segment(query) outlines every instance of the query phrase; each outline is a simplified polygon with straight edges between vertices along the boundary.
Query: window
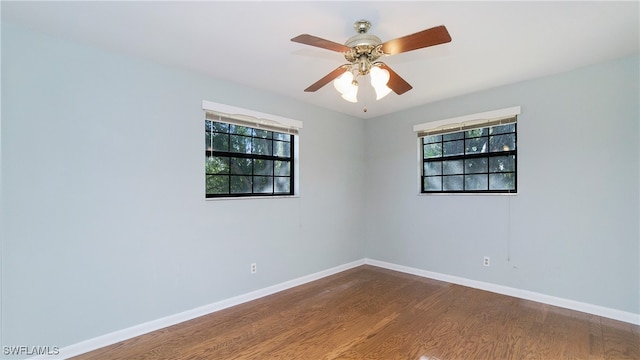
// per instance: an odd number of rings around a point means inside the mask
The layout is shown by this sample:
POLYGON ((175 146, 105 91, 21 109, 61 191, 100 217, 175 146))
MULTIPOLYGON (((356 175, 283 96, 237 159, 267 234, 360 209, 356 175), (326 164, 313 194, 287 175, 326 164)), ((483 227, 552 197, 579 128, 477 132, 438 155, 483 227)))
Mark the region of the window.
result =
POLYGON ((233 115, 207 110, 205 122, 205 198, 294 195, 296 187, 296 143, 298 128, 286 127, 277 122, 261 120, 245 115, 233 115))
POLYGON ((421 193, 516 193, 517 186, 517 115, 510 115, 505 117, 482 120, 466 121, 461 123, 455 119, 436 122, 436 126, 418 131, 421 149, 421 193))

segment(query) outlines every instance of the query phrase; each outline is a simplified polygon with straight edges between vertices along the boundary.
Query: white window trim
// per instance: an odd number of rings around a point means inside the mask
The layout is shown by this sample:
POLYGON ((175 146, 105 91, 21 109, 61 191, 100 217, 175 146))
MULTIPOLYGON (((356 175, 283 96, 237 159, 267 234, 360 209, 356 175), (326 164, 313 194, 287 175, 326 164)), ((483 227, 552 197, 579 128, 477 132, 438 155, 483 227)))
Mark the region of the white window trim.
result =
POLYGON ((226 117, 239 119, 245 121, 253 122, 258 126, 262 124, 269 126, 277 127, 285 129, 293 129, 298 130, 303 128, 303 122, 298 120, 288 118, 266 113, 241 108, 219 103, 203 100, 202 105, 203 110, 219 114, 226 117))
POLYGON ((294 191, 292 195, 259 196, 227 197, 205 198, 206 201, 248 200, 255 199, 271 199, 294 198, 300 197, 300 163, 299 140, 300 136, 298 130, 303 128, 303 123, 302 121, 242 108, 210 101, 202 100, 202 109, 206 112, 213 112, 225 117, 238 119, 242 121, 255 123, 257 128, 261 125, 280 128, 286 132, 287 129, 291 130, 295 130, 296 141, 294 141, 294 191))
POLYGON ((467 115, 424 123, 413 126, 413 131, 417 133, 423 131, 441 128, 452 128, 467 125, 471 125, 480 124, 501 118, 514 116, 520 114, 521 110, 520 106, 508 108, 467 115))
MULTIPOLYGON (((513 107, 490 111, 434 121, 415 125, 413 127, 413 131, 417 134, 423 131, 441 128, 455 128, 466 125, 479 124, 502 118, 515 116, 521 114, 521 106, 513 107)), ((422 186, 421 182, 422 174, 422 163, 423 165, 421 136, 417 136, 417 177, 416 188, 418 196, 513 196, 519 194, 520 186, 516 192, 509 193, 422 193, 422 186)), ((516 172, 519 173, 519 167, 520 161, 518 161, 516 167, 516 172)))

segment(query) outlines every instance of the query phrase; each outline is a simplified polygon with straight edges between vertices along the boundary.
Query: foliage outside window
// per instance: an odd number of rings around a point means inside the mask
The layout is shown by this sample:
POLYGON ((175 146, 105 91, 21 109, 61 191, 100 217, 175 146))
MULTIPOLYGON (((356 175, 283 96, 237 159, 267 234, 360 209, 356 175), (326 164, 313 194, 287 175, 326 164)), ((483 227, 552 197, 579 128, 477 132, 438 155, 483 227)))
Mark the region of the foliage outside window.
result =
POLYGON ((232 124, 221 121, 205 120, 205 154, 206 198, 224 197, 271 196, 294 195, 294 135, 273 131, 232 124))
POLYGON ((421 193, 513 193, 517 191, 517 145, 516 118, 514 117, 505 125, 503 120, 499 125, 474 128, 462 131, 448 132, 421 137, 422 153, 422 164, 421 193))

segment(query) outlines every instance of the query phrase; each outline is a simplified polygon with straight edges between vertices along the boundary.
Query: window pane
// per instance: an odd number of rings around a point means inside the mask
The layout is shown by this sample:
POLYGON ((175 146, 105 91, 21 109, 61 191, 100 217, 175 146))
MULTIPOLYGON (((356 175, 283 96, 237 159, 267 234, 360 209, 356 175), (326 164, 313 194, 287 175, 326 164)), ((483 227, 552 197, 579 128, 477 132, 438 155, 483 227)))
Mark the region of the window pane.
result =
POLYGON ((244 175, 252 175, 252 160, 243 158, 231 158, 230 164, 230 168, 231 174, 244 175))
POLYGON ((290 162, 288 161, 274 161, 274 175, 279 176, 290 176, 290 162))
POLYGON ((291 142, 275 141, 273 143, 273 154, 274 156, 285 157, 290 157, 291 155, 291 142))
POLYGON ((213 146, 213 150, 216 151, 225 151, 225 152, 229 151, 229 136, 228 134, 218 133, 214 133, 212 134, 213 146))
POLYGON ((443 137, 443 141, 456 140, 464 139, 464 132, 454 132, 456 133, 444 134, 443 137))
POLYGON ((495 174, 489 174, 489 185, 490 190, 515 190, 515 173, 499 173, 495 174))
POLYGON ((423 142, 424 144, 437 142, 441 142, 442 140, 442 135, 434 135, 432 136, 428 136, 423 138, 423 142))
POLYGON ((258 159, 254 159, 253 162, 254 175, 273 175, 273 160, 258 159))
POLYGON ((272 141, 268 139, 264 139, 254 138, 253 141, 252 153, 254 154, 267 155, 272 155, 272 141))
POLYGON ((451 156, 464 154, 464 140, 458 140, 456 141, 443 142, 443 156, 451 156))
POLYGON ((498 172, 515 172, 515 156, 499 156, 497 157, 491 157, 489 160, 489 172, 495 173, 498 172))
POLYGON ((463 177, 462 175, 459 175, 455 176, 447 176, 443 177, 443 190, 448 191, 460 191, 464 190, 463 183, 463 177))
POLYGON ((513 124, 509 124, 491 127, 488 132, 493 135, 496 134, 512 133, 515 132, 515 123, 511 123, 513 124))
POLYGON ((440 143, 434 143, 432 144, 425 144, 424 147, 424 151, 423 155, 425 159, 439 157, 443 156, 442 155, 442 144, 440 143))
POLYGON ((436 161, 434 162, 425 162, 424 165, 423 174, 424 176, 441 175, 442 173, 442 162, 440 161, 436 161))
POLYGON ((482 190, 488 190, 488 177, 485 173, 481 175, 465 175, 465 190, 469 191, 482 190))
POLYGON ((229 133, 234 134, 249 136, 253 135, 252 134, 252 128, 241 126, 230 124, 229 127, 229 133))
POLYGON ((205 160, 205 172, 208 174, 229 174, 229 157, 207 157, 205 160))
POLYGON ((270 131, 265 130, 253 129, 253 136, 260 138, 264 138, 271 139, 272 137, 272 132, 270 131))
POLYGON ((480 173, 484 173, 488 172, 488 159, 486 158, 476 158, 474 159, 465 159, 465 173, 468 174, 480 173))
POLYGON ((205 132, 205 147, 206 151, 210 151, 213 150, 213 138, 212 136, 213 134, 209 132, 205 132))
POLYGON ((493 152, 506 151, 515 150, 516 146, 515 138, 515 134, 511 133, 513 134, 508 134, 492 136, 490 138, 490 151, 493 152))
POLYGON ((465 132, 466 138, 473 138, 477 137, 484 136, 488 135, 488 128, 481 128, 477 129, 469 130, 465 132))
POLYGON ((230 183, 231 193, 252 193, 252 176, 230 176, 230 183))
POLYGON ((229 176, 223 175, 225 176, 206 175, 206 194, 229 194, 229 176))
POLYGON ((289 134, 274 132, 273 135, 273 139, 275 140, 279 140, 283 141, 290 142, 291 135, 289 134))
POLYGON ((273 180, 275 180, 275 188, 274 192, 277 193, 290 193, 290 181, 291 181, 289 177, 277 177, 273 180))
POLYGON ((442 177, 440 176, 433 176, 431 177, 425 177, 424 180, 423 187, 425 191, 441 191, 442 189, 442 177))
POLYGON ((230 135, 230 152, 245 153, 251 153, 252 138, 250 137, 235 135, 230 135))
POLYGON ((253 179, 253 192, 256 193, 272 193, 273 191, 273 177, 263 176, 254 176, 253 179))
POLYGON ((482 137, 478 138, 468 139, 465 142, 465 153, 467 154, 482 153, 487 152, 487 146, 488 138, 486 137, 482 137))
POLYGON ((229 128, 229 124, 220 122, 210 121, 208 122, 212 125, 210 125, 210 129, 213 131, 225 133, 227 133, 229 128))
POLYGON ((463 160, 448 160, 443 162, 443 174, 447 175, 450 174, 464 174, 463 160))

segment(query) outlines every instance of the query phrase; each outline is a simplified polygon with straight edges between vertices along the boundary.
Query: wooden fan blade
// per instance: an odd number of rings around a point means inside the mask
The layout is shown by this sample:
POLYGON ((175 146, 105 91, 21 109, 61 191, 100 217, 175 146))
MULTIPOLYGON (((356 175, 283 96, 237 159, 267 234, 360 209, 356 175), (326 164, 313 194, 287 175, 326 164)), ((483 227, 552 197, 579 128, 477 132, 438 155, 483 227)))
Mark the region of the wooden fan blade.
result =
POLYGON ((387 86, 393 90, 397 95, 401 95, 406 92, 412 89, 412 86, 401 77, 388 66, 383 63, 378 63, 381 68, 387 70, 390 76, 387 86))
POLYGON ((338 52, 346 52, 350 50, 350 48, 344 45, 337 43, 308 34, 302 34, 291 39, 291 41, 322 48, 338 52))
POLYGON ((409 51, 445 43, 450 42, 451 38, 445 26, 441 25, 441 26, 436 27, 425 30, 409 35, 388 41, 382 44, 382 51, 388 55, 393 55, 409 51))
POLYGON ((306 92, 314 92, 318 90, 330 82, 344 73, 348 70, 348 66, 342 65, 331 72, 304 90, 306 92))

